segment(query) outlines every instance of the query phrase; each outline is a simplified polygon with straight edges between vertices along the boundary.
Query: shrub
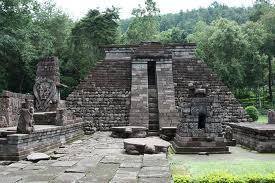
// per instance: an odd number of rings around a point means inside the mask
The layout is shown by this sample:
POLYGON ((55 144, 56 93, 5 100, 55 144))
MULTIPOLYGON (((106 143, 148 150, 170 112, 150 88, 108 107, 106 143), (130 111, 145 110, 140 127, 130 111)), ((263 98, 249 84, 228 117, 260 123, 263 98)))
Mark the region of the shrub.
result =
POLYGON ((230 174, 226 173, 212 173, 214 174, 210 174, 198 179, 197 183, 244 183, 244 181, 237 176, 234 176, 230 174))
POLYGON ((174 183, 191 183, 194 181, 191 180, 191 176, 175 176, 173 177, 174 183))
POLYGON ((253 106, 249 106, 245 108, 245 110, 247 113, 253 120, 254 121, 258 120, 259 114, 258 110, 253 106))
POLYGON ((173 177, 174 181, 174 183, 275 183, 275 173, 268 175, 262 176, 264 175, 251 175, 243 177, 235 176, 231 174, 225 173, 213 173, 215 174, 210 174, 203 177, 195 178, 191 178, 191 176, 175 176, 173 177))

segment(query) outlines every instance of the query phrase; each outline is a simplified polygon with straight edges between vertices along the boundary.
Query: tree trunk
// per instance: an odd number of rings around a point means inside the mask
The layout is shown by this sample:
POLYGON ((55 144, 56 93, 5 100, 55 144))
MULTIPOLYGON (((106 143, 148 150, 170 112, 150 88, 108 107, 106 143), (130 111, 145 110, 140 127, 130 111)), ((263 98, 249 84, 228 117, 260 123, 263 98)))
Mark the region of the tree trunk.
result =
POLYGON ((272 57, 270 56, 268 56, 268 63, 269 67, 268 65, 269 74, 268 72, 269 76, 268 86, 269 90, 269 97, 271 104, 273 102, 272 89, 272 57))

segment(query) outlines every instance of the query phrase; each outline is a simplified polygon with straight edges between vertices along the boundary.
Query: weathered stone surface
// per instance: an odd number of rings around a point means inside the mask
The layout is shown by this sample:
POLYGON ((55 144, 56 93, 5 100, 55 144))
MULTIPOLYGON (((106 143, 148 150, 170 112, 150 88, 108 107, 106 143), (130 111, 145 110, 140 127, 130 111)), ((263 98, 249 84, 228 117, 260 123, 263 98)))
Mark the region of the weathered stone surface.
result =
POLYGON ((170 171, 169 167, 142 167, 138 176, 140 178, 165 178, 170 177, 170 171))
POLYGON ((45 160, 49 160, 50 158, 51 157, 44 153, 33 153, 27 156, 27 158, 28 161, 34 161, 45 160))
POLYGON ((126 153, 133 154, 137 154, 137 152, 140 154, 148 153, 151 154, 156 154, 162 152, 167 152, 168 148, 171 144, 157 137, 148 137, 146 138, 135 138, 125 139, 124 142, 124 148, 126 152, 126 153))
POLYGON ((76 161, 58 161, 55 163, 51 164, 51 166, 64 167, 70 167, 76 164, 78 162, 76 161))
POLYGON ((171 177, 167 177, 163 178, 165 177, 157 178, 149 178, 151 177, 143 178, 142 177, 138 179, 138 183, 173 183, 173 182, 171 177))
POLYGON ((63 173, 60 175, 56 178, 55 178, 53 182, 56 183, 72 183, 76 182, 80 179, 86 175, 82 173, 63 173))
MULTIPOLYGON (((67 153, 61 155, 64 156, 56 160, 42 160, 36 163, 33 163, 29 161, 22 161, 10 164, 11 165, 0 167, 0 182, 4 181, 13 183, 17 181, 20 182, 63 182, 96 183, 106 183, 110 182, 117 183, 134 183, 143 181, 146 182, 150 181, 153 182, 156 180, 162 181, 171 179, 171 174, 163 169, 169 170, 169 164, 165 154, 140 155, 136 156, 125 154, 123 150, 123 139, 111 138, 109 132, 97 132, 92 136, 83 136, 78 143, 74 143, 66 144, 65 149, 67 153), (160 176, 155 172, 159 170, 159 174, 164 174, 161 178, 154 178, 144 176, 145 172, 140 170, 144 167, 154 167, 149 169, 156 177, 160 176), (116 147, 116 149, 110 149, 110 147, 116 147), (139 176, 140 172, 142 173, 140 178, 139 176), (160 170, 159 167, 163 167, 160 170), (167 175, 167 177, 163 177, 163 176, 167 175)), ((52 155, 54 151, 51 151, 46 154, 52 155)))

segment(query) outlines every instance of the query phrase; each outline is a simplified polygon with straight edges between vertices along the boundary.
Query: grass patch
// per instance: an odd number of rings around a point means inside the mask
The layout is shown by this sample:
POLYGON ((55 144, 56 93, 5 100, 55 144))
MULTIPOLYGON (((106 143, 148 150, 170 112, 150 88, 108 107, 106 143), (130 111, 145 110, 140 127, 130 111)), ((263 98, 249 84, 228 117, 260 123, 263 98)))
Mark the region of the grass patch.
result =
POLYGON ((269 161, 256 160, 242 159, 244 160, 224 161, 195 161, 197 160, 191 161, 171 161, 171 167, 172 173, 173 175, 177 175, 190 176, 194 178, 200 177, 215 173, 224 172, 241 177, 255 175, 267 175, 275 172, 275 162, 269 161))
POLYGON ((257 121, 256 122, 261 124, 265 124, 268 123, 268 119, 267 115, 259 115, 259 117, 257 121))

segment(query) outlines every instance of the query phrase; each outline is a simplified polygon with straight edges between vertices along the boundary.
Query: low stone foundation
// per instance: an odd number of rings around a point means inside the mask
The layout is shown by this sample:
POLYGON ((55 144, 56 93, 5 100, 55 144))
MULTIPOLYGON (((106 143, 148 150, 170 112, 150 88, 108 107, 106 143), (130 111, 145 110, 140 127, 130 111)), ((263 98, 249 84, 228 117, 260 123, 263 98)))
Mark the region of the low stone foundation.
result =
POLYGON ((34 134, 16 134, 16 129, 12 129, 10 128, 5 131, 1 132, 0 145, 0 160, 11 160, 16 161, 24 159, 28 155, 32 152, 44 152, 50 149, 58 147, 63 144, 80 136, 84 135, 83 128, 83 122, 77 123, 64 126, 44 125, 36 125, 34 134), (14 132, 14 134, 11 133, 14 132))
POLYGON ((227 147, 223 137, 208 138, 206 137, 181 137, 177 135, 176 136, 174 140, 172 143, 174 149, 177 154, 195 154, 199 153, 218 154, 226 154, 230 153, 229 150, 229 148, 227 147))
POLYGON ((233 131, 233 135, 234 139, 236 139, 237 143, 246 147, 250 149, 255 150, 261 153, 275 153, 275 125, 273 124, 266 124, 246 123, 232 123, 228 124, 230 125, 233 131))

